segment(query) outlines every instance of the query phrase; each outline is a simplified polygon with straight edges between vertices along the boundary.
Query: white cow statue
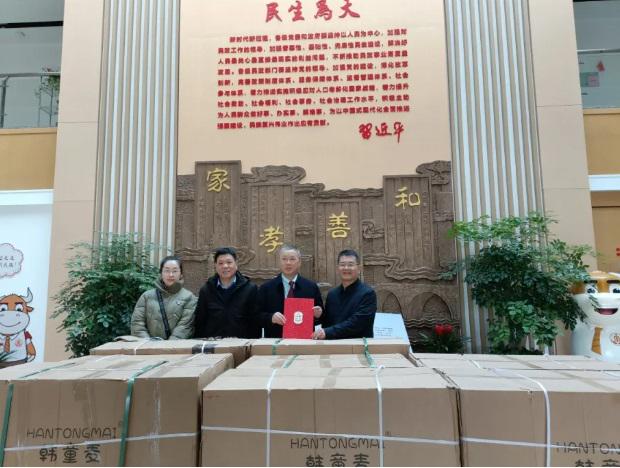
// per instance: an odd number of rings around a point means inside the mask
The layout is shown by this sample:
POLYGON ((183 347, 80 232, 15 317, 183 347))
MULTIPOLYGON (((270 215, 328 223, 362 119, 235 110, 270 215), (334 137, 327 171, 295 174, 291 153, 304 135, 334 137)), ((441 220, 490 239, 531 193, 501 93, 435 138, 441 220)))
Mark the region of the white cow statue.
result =
POLYGON ((595 271, 590 273, 590 279, 583 284, 575 286, 575 299, 587 317, 583 322, 579 321, 572 334, 571 345, 571 353, 577 355, 586 355, 601 360, 620 363, 620 274, 595 271))

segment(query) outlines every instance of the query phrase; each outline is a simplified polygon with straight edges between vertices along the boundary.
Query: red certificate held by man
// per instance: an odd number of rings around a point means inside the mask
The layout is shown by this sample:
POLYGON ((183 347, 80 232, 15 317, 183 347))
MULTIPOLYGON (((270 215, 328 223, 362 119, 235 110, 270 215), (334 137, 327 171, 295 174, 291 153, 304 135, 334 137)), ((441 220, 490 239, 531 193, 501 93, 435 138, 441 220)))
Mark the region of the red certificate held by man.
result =
POLYGON ((314 299, 300 298, 286 298, 284 302, 284 314, 286 321, 283 327, 283 338, 288 338, 311 339, 314 328, 314 315, 313 311, 314 303, 314 299))

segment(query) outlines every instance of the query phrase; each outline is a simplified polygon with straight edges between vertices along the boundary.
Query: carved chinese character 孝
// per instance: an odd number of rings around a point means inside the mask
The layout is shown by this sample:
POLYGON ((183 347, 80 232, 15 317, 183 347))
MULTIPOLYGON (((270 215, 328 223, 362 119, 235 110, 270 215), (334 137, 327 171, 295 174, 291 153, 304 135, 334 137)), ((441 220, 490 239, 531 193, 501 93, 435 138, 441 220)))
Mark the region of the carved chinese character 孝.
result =
POLYGON ((344 12, 343 14, 339 16, 339 18, 343 18, 347 16, 348 15, 355 18, 359 18, 360 16, 359 14, 355 12, 350 9, 351 5, 351 1, 349 0, 345 0, 345 5, 341 8, 344 12))
POLYGON ((258 244, 266 248, 267 248, 267 252, 270 253, 274 252, 277 248, 284 244, 280 240, 284 233, 281 231, 280 226, 275 227, 270 226, 262 231, 265 233, 259 236, 264 239, 258 244))
POLYGON ((280 21, 282 21, 282 20, 279 15, 278 9, 278 5, 279 6, 277 2, 271 2, 266 5, 267 7, 266 21, 264 22, 268 22, 275 18, 280 21))
POLYGON ((288 11, 294 13, 294 15, 292 19, 293 22, 297 21, 301 21, 305 20, 305 19, 302 14, 302 5, 300 0, 296 0, 295 4, 290 6, 288 11))
POLYGON ((366 124, 360 124, 359 127, 359 133, 361 134, 362 138, 367 140, 370 139, 372 130, 372 126, 371 122, 366 124))
POLYGON ((330 232, 332 238, 348 238, 348 232, 351 228, 348 225, 348 217, 343 210, 339 216, 334 213, 332 213, 329 218, 329 222, 327 232, 330 232))
POLYGON ((398 189, 398 194, 394 196, 398 200, 394 206, 397 207, 402 207, 404 211, 407 205, 411 207, 418 206, 421 204, 420 194, 416 192, 412 193, 412 192, 407 193, 408 187, 405 186, 398 189), (412 197, 416 196, 416 201, 412 201, 412 197))
POLYGON ((223 188, 230 190, 230 186, 227 184, 228 180, 228 171, 224 169, 215 168, 214 170, 208 171, 207 176, 207 180, 208 186, 207 191, 221 192, 223 188))
POLYGON ((314 17, 317 18, 322 17, 327 21, 331 19, 333 14, 331 9, 329 8, 327 4, 327 0, 319 0, 316 4, 317 8, 317 12, 314 17))

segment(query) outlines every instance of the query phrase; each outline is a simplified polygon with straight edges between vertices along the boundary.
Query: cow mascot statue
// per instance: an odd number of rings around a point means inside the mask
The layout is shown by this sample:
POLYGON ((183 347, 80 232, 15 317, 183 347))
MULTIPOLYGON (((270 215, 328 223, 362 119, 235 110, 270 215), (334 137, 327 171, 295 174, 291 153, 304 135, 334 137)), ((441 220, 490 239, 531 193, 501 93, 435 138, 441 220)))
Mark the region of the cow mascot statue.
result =
POLYGON ((30 333, 26 330, 30 322, 30 313, 34 309, 28 305, 32 301, 33 297, 31 290, 28 287, 26 296, 20 296, 16 294, 11 294, 0 297, 0 354, 3 358, 0 362, 0 367, 3 367, 25 363, 34 360, 36 353, 30 333))
POLYGON ((609 274, 601 271, 590 272, 590 279, 580 285, 576 285, 575 299, 586 316, 583 322, 579 321, 572 335, 571 346, 572 354, 585 355, 601 360, 620 363, 620 275, 613 273, 609 274))

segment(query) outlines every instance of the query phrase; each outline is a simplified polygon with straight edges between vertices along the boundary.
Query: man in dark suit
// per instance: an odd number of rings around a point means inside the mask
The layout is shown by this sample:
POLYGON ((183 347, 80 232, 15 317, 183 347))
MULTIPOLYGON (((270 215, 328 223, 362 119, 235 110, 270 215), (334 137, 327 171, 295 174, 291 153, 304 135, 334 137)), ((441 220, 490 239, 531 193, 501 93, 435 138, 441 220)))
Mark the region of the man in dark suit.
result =
POLYGON ((326 299, 325 312, 321 317, 322 327, 314 332, 313 338, 318 340, 333 339, 373 337, 373 327, 375 315, 377 308, 377 299, 375 291, 359 279, 360 273, 360 257, 356 251, 348 249, 341 251, 338 255, 338 272, 341 279, 341 285, 334 288, 329 291, 326 299))
POLYGON ((281 338, 283 329, 286 319, 283 313, 284 309, 284 301, 286 297, 314 299, 314 318, 320 318, 323 308, 323 301, 317 284, 303 277, 298 273, 301 266, 301 254, 298 248, 291 245, 283 245, 279 251, 281 274, 261 285, 258 292, 257 303, 259 317, 263 328, 265 337, 281 338))

